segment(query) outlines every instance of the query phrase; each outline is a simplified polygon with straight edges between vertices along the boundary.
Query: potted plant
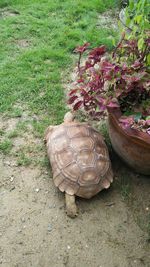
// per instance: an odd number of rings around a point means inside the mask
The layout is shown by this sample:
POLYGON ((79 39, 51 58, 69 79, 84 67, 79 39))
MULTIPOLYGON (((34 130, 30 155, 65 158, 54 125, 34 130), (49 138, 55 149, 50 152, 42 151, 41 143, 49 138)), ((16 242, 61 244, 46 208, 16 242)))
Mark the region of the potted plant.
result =
POLYGON ((123 32, 121 40, 117 46, 111 54, 108 54, 104 45, 93 49, 88 52, 87 57, 83 64, 81 64, 82 56, 89 47, 89 43, 85 43, 83 46, 77 47, 75 51, 79 53, 78 72, 76 83, 74 88, 70 90, 68 102, 72 106, 74 110, 83 109, 96 120, 102 118, 108 114, 108 125, 109 133, 113 148, 119 155, 124 160, 138 172, 146 174, 150 174, 150 83, 149 68, 150 58, 149 54, 150 46, 150 39, 146 38, 145 39, 141 50, 136 39, 127 40, 123 32))

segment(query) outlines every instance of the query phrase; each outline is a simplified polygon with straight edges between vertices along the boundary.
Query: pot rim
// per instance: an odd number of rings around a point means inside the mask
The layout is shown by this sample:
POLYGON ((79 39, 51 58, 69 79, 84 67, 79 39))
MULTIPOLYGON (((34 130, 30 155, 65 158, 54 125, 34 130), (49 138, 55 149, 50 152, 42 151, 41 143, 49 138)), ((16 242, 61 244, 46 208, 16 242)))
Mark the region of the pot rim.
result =
POLYGON ((122 115, 120 108, 112 108, 110 109, 109 107, 108 111, 108 115, 109 119, 112 119, 122 133, 138 142, 138 140, 139 140, 145 143, 145 145, 146 145, 150 146, 150 137, 148 133, 142 132, 135 129, 130 129, 132 128, 128 127, 126 129, 122 127, 121 126, 119 122, 119 119, 122 115))

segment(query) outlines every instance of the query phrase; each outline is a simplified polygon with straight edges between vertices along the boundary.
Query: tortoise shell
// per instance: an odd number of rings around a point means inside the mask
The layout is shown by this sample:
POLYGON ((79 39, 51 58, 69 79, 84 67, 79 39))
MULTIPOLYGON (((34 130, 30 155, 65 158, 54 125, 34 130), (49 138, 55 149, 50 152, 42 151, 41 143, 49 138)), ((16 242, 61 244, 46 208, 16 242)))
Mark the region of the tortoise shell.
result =
POLYGON ((87 124, 76 122, 70 123, 64 123, 58 126, 54 126, 54 128, 46 134, 47 147, 48 155, 51 163, 54 183, 57 188, 61 191, 71 195, 76 195, 85 198, 90 198, 96 194, 104 188, 108 188, 113 180, 113 176, 111 168, 111 165, 107 148, 103 138, 97 131, 87 124))

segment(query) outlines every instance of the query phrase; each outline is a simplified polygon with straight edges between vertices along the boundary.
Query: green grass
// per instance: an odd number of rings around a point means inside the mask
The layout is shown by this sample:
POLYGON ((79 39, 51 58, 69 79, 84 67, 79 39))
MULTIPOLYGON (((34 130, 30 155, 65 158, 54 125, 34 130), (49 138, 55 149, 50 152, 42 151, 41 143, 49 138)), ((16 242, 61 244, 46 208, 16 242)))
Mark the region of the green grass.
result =
POLYGON ((12 111, 6 115, 8 116, 6 117, 17 118, 18 118, 22 116, 23 112, 21 108, 14 107, 12 111))
POLYGON ((25 132, 28 131, 28 121, 18 121, 17 126, 16 124, 16 129, 15 130, 20 133, 20 134, 25 132))
POLYGON ((20 166, 28 166, 32 163, 32 159, 26 156, 27 155, 22 152, 22 151, 20 152, 19 152, 17 161, 17 165, 20 166))
POLYGON ((14 138, 18 137, 19 133, 16 129, 14 130, 13 130, 10 132, 9 133, 7 136, 9 138, 14 138))
POLYGON ((14 106, 16 102, 19 102, 19 106, 24 105, 33 114, 41 115, 42 119, 38 125, 34 124, 35 129, 42 135, 46 125, 51 124, 60 123, 66 110, 64 96, 64 92, 62 84, 62 73, 72 68, 73 58, 73 51, 75 47, 87 41, 91 43, 91 46, 96 46, 103 43, 107 45, 108 49, 112 49, 112 44, 110 36, 116 36, 116 34, 112 29, 105 28, 101 29, 95 27, 97 19, 99 13, 111 8, 115 8, 117 1, 111 0, 101 1, 103 0, 88 0, 84 1, 80 0, 58 0, 54 1, 50 0, 28 0, 24 1, 14 0, 0 0, 0 7, 1 21, 0 44, 1 49, 0 54, 0 77, 1 81, 0 86, 0 112, 4 112, 18 118, 22 113, 21 109, 14 106), (20 45, 21 41, 27 43, 27 46, 20 45))
POLYGON ((11 141, 12 140, 6 139, 1 142, 0 143, 0 152, 3 152, 5 154, 9 154, 9 153, 11 150, 13 145, 11 141))
POLYGON ((128 171, 127 170, 122 168, 120 171, 119 176, 117 183, 117 186, 121 195, 123 200, 129 201, 131 196, 132 190, 132 179, 128 171))
POLYGON ((0 129, 0 136, 3 136, 5 132, 3 131, 5 130, 0 129))

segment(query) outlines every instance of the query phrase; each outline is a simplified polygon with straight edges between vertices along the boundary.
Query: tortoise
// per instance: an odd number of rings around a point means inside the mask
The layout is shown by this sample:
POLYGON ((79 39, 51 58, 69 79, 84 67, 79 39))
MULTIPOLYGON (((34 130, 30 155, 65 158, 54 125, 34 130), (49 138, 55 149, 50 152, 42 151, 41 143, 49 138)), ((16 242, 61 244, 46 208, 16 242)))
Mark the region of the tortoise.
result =
POLYGON ((77 207, 75 201, 75 196, 89 199, 95 195, 103 189, 107 189, 113 181, 113 174, 109 157, 108 150, 103 138, 99 132, 92 128, 89 124, 85 123, 81 123, 75 120, 72 112, 67 112, 64 117, 64 121, 62 124, 54 126, 49 126, 46 131, 45 136, 45 140, 47 147, 47 152, 52 168, 53 178, 55 186, 58 187, 61 192, 65 192, 65 198, 67 215, 74 218, 77 214, 77 207))

